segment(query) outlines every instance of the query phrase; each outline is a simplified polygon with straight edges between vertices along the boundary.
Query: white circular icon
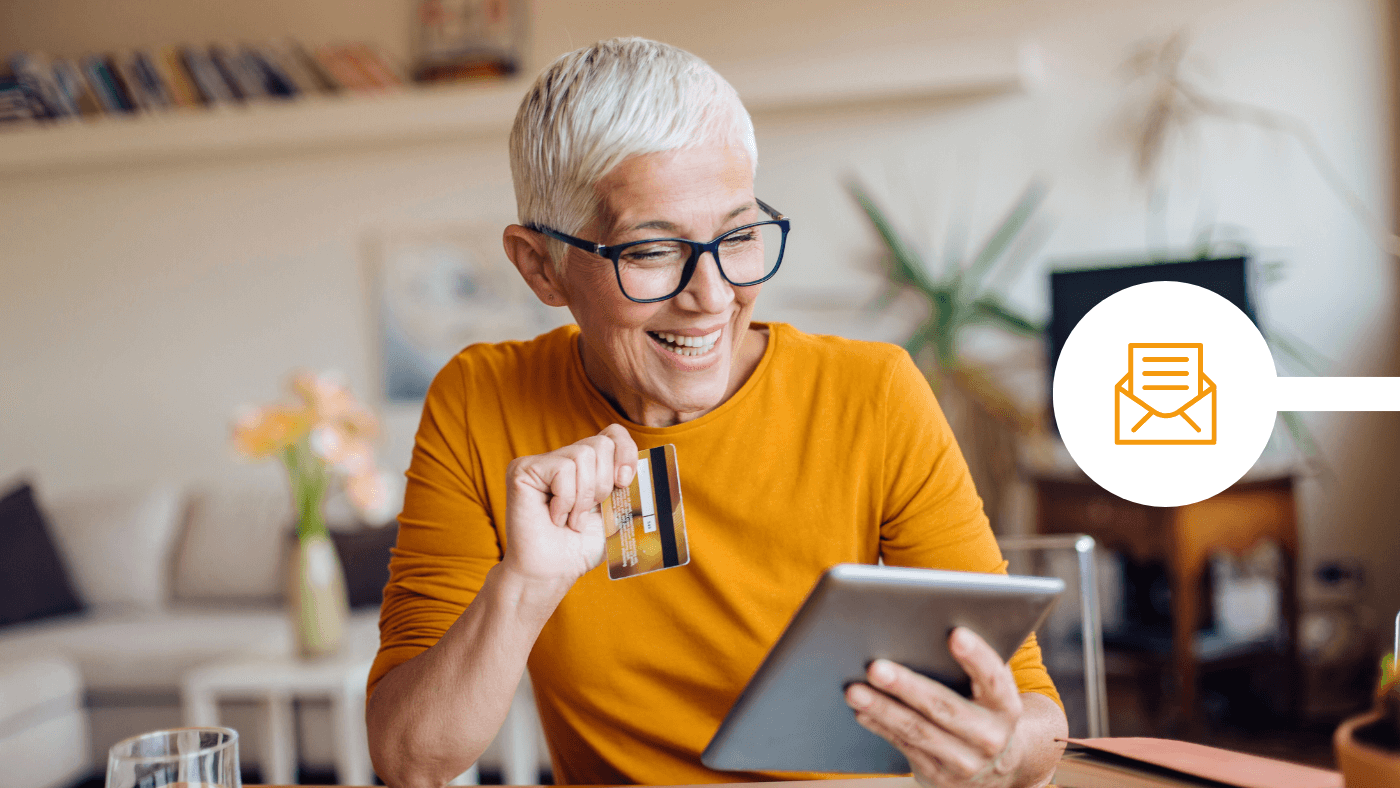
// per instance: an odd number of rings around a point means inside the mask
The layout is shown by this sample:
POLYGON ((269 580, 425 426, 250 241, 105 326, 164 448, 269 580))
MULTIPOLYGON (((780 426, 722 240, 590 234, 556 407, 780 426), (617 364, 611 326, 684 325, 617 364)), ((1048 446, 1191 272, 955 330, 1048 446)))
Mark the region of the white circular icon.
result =
POLYGON ((1053 379, 1052 402, 1061 437, 1077 465, 1101 487, 1129 501, 1152 506, 1180 506, 1204 500, 1234 484, 1254 465, 1268 441, 1276 418, 1272 393, 1276 374, 1267 344, 1253 322, 1228 300, 1204 288, 1179 282, 1152 282, 1131 287, 1112 295, 1091 309, 1070 333, 1058 361, 1053 379))

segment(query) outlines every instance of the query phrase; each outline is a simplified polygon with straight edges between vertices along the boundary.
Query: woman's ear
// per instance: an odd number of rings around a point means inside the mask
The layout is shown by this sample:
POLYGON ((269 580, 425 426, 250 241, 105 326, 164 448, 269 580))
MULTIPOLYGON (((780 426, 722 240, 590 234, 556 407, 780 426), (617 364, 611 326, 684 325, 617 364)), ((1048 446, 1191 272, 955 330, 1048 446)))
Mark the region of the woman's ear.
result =
POLYGON ((554 264, 546 246, 546 238, 540 233, 517 224, 511 224, 504 230, 503 243, 505 252, 531 289, 542 302, 550 306, 567 306, 568 299, 560 284, 554 264))

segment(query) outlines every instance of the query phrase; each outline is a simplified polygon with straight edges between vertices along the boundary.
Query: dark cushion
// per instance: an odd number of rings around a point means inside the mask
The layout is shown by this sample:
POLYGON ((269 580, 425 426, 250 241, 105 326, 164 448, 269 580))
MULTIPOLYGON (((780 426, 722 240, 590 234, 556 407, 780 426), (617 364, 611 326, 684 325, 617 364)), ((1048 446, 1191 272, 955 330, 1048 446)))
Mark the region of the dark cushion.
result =
POLYGON ((397 536, 397 522, 383 527, 366 527, 351 531, 330 530, 331 535, 344 570, 347 592, 351 609, 377 607, 381 604, 383 590, 389 578, 388 564, 391 548, 395 545, 397 536))
POLYGON ((74 590, 43 515, 36 503, 31 484, 24 482, 0 498, 0 626, 81 611, 83 606, 74 590))

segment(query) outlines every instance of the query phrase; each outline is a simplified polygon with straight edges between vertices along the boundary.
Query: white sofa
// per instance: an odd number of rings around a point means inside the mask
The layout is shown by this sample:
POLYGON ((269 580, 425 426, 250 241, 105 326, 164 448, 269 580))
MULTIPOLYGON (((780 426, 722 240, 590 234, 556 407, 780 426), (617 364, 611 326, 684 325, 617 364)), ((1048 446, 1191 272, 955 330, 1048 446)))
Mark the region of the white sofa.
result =
MULTIPOLYGON (((73 585, 86 606, 84 612, 0 628, 0 665, 20 666, 55 660, 76 670, 91 736, 84 735, 84 770, 96 775, 104 768, 108 747, 125 737, 183 723, 179 693, 181 677, 191 668, 215 660, 244 655, 284 655, 293 652, 292 631, 280 599, 291 517, 287 496, 281 490, 187 493, 171 486, 120 490, 40 500, 73 585)), ((302 761, 316 768, 332 763, 329 724, 325 710, 312 703, 301 714, 302 761)), ((259 764, 256 709, 249 703, 223 706, 221 722, 240 730, 243 765, 259 764)), ((353 612, 347 641, 376 642, 377 609, 353 612)), ((0 690, 0 720, 12 719, 19 700, 0 690)))
MULTIPOLYGON (((87 607, 82 613, 0 627, 0 748, 6 747, 6 726, 81 753, 82 766, 63 773, 100 775, 110 745, 135 734, 184 724, 179 687, 186 671, 208 662, 243 656, 288 655, 293 652, 293 633, 282 602, 283 580, 291 537, 292 511, 284 490, 188 491, 166 485, 149 488, 98 492, 52 499, 38 496, 71 582, 87 607), (82 729, 84 715, 91 735, 58 739, 31 729, 22 707, 34 706, 33 699, 5 691, 4 671, 42 663, 53 677, 51 695, 83 700, 62 725, 82 729)), ((522 687, 503 735, 480 760, 483 770, 499 769, 519 782, 534 783, 548 761, 527 684, 522 687)), ((330 770, 334 761, 331 717, 326 702, 299 703, 297 742, 302 766, 330 770)), ((262 717, 254 704, 222 703, 220 722, 239 731, 243 767, 259 767, 262 717)), ((371 655, 378 641, 376 608, 352 611, 345 640, 371 655)), ((0 788, 61 788, 64 783, 36 779, 12 783, 0 778, 0 788)), ((350 517, 348 508, 334 509, 331 520, 350 517)))
POLYGON ((89 772, 88 720, 83 704, 81 677, 74 663, 59 656, 11 662, 0 662, 0 768, 0 787, 61 788, 89 772))

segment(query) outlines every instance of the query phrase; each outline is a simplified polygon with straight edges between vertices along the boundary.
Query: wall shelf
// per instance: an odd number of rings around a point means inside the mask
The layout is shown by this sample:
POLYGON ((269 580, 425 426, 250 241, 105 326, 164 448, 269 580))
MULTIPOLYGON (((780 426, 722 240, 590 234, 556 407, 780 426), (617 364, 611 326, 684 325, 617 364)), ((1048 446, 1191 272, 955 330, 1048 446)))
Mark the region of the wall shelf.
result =
POLYGON ((184 161, 203 161, 295 152, 401 145, 507 132, 526 85, 522 80, 494 84, 411 88, 377 95, 367 94, 317 96, 282 102, 270 101, 251 105, 174 111, 73 121, 59 125, 32 127, 0 133, 0 177, 27 174, 184 161))
MULTIPOLYGON (((306 97, 291 101, 91 119, 0 132, 0 179, 55 173, 159 164, 203 162, 360 148, 382 148, 506 134, 529 81, 524 78, 489 84, 413 87, 387 93, 306 97)), ((1001 95, 1023 89, 1025 59, 1010 47, 986 47, 973 51, 924 50, 886 53, 875 59, 848 54, 816 63, 779 61, 715 64, 719 71, 729 75, 753 114, 973 95, 1001 95)))

